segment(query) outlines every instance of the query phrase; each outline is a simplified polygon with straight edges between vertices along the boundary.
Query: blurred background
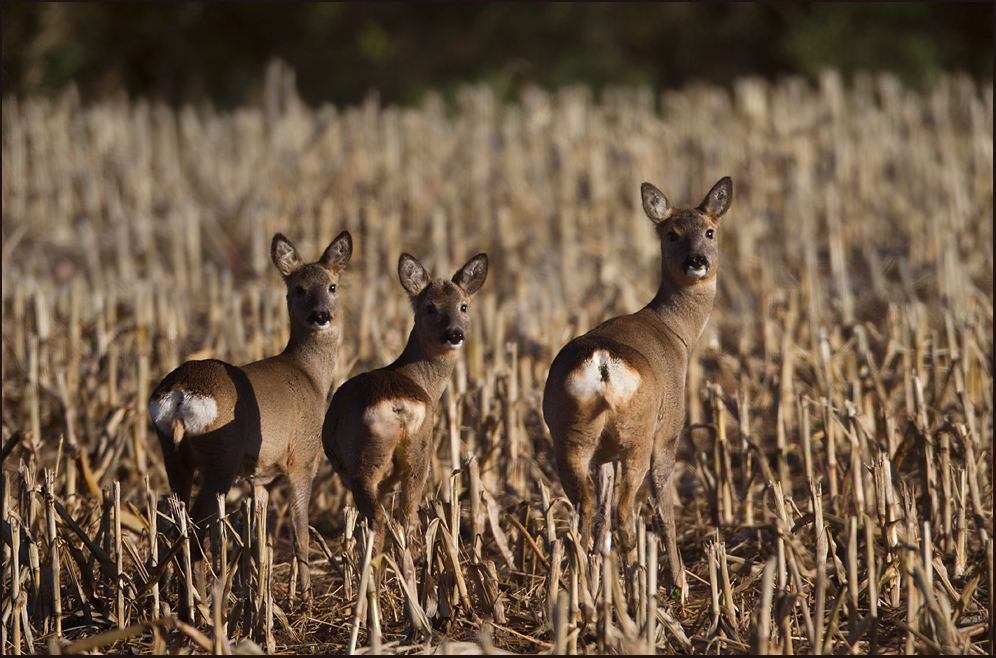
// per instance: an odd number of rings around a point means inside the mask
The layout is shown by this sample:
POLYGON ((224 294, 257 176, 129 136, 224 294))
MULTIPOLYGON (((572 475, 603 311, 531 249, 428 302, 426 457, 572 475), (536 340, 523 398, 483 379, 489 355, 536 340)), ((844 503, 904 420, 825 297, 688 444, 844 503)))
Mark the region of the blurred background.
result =
POLYGON ((260 97, 264 68, 271 58, 282 58, 297 75, 298 92, 307 103, 355 104, 375 89, 384 103, 416 105, 430 89, 452 96, 459 83, 489 82, 499 100, 511 100, 529 83, 553 90, 568 84, 585 84, 597 91, 607 85, 649 86, 657 89, 680 88, 695 79, 725 86, 748 73, 772 80, 789 74, 815 79, 821 69, 833 67, 844 74, 890 72, 908 86, 927 85, 942 72, 959 72, 991 80, 993 63, 993 3, 528 3, 293 3, 4 3, 3 8, 3 94, 49 94, 74 81, 85 102, 121 92, 177 104, 210 100, 219 108, 230 108, 260 97))

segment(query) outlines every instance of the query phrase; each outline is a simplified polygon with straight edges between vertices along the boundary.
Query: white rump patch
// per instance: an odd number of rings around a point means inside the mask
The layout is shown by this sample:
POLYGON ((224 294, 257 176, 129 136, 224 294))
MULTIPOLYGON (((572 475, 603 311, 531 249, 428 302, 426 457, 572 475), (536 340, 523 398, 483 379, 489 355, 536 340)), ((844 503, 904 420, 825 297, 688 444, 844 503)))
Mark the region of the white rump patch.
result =
POLYGON ((405 399, 393 399, 382 401, 366 409, 363 416, 364 424, 368 426, 374 434, 389 435, 400 430, 405 433, 413 433, 420 428, 425 418, 426 410, 425 405, 418 401, 405 399))
POLYGON ((202 433, 218 416, 216 401, 212 397, 190 393, 179 387, 176 387, 160 397, 149 402, 149 412, 157 429, 162 433, 168 435, 173 435, 173 422, 178 419, 183 423, 185 433, 194 435, 202 433))
POLYGON ((606 350, 595 350, 592 355, 570 373, 566 380, 566 393, 580 401, 590 400, 597 396, 602 398, 612 407, 624 404, 630 399, 639 387, 641 380, 640 374, 620 359, 614 357, 606 350))

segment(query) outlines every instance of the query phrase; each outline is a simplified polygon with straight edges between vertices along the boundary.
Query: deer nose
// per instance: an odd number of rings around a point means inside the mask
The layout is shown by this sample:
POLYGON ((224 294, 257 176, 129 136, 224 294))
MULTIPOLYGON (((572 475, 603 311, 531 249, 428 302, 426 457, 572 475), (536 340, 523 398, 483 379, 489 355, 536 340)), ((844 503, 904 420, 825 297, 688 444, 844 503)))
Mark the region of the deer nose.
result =
POLYGON ((695 270, 707 268, 708 262, 704 256, 700 254, 695 254, 688 257, 685 264, 687 269, 693 269, 695 270))
POLYGON ((321 326, 329 324, 332 318, 330 313, 326 310, 319 311, 316 311, 311 314, 308 319, 312 325, 321 326))
POLYGON ((443 342, 453 346, 457 346, 461 345, 465 337, 463 331, 460 329, 450 329, 443 334, 443 342))

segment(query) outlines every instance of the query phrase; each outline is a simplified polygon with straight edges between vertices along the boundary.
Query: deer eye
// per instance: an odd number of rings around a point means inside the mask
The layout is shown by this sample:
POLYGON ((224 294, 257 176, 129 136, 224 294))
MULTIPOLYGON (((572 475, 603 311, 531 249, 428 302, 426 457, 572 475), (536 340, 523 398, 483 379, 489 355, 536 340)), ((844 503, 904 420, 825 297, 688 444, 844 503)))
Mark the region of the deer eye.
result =
POLYGON ((329 293, 334 293, 336 290, 336 284, 330 284, 328 289, 329 293))
POLYGON ((466 312, 467 310, 467 305, 466 303, 462 303, 460 308, 461 312, 466 312))
POLYGON ((434 305, 430 303, 426 306, 425 310, 428 315, 432 315, 436 313, 436 309, 434 305))
POLYGON ((677 241, 679 237, 677 233, 676 232, 672 230, 667 233, 666 237, 668 241, 672 242, 677 241))
POLYGON ((714 235, 714 231, 713 229, 708 229, 710 230, 707 230, 705 236, 709 239, 713 239, 714 235))
POLYGON ((294 290, 295 295, 299 297, 304 296, 306 291, 305 290, 302 286, 298 285, 297 285, 294 290))

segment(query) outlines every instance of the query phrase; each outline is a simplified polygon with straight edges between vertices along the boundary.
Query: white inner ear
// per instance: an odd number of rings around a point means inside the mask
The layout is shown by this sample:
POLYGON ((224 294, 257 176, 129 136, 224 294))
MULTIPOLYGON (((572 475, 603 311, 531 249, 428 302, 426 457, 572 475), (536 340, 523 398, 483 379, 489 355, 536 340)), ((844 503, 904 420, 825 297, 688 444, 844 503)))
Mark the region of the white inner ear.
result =
POLYGON ((345 259, 348 248, 348 242, 346 238, 342 238, 332 242, 323 254, 322 262, 327 265, 338 265, 345 259))
POLYGON ((656 189, 648 189, 645 193, 643 199, 644 210, 651 219, 657 222, 667 219, 671 212, 671 208, 669 203, 664 195, 656 189))
POLYGON ((284 243, 280 243, 276 249, 275 260, 277 266, 281 273, 286 275, 293 271, 299 260, 296 251, 284 243))
POLYGON ((422 291, 428 284, 428 279, 425 271, 419 268, 412 273, 410 280, 416 294, 422 291))
POLYGON ((459 285, 470 292, 474 293, 479 286, 475 287, 475 283, 486 276, 486 269, 482 261, 475 261, 465 270, 461 272, 459 285))
POLYGON ((413 260, 408 260, 403 266, 404 274, 402 283, 405 288, 413 297, 424 289, 428 284, 427 274, 422 266, 413 260))

